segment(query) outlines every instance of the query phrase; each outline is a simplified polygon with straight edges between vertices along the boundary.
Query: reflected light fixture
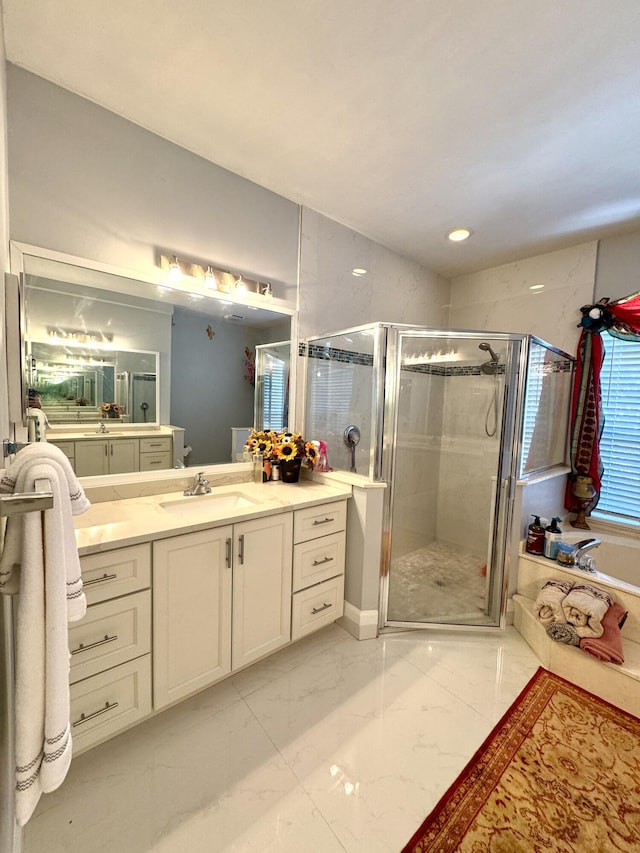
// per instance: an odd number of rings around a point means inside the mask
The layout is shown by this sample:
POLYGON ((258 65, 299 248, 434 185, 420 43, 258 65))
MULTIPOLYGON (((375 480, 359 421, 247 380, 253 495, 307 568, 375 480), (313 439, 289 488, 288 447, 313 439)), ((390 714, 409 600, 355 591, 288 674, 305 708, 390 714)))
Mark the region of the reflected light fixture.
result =
POLYGON ((266 298, 271 298, 273 297, 273 293, 271 285, 268 281, 263 287, 260 294, 266 298))
POLYGON ((471 236, 471 230, 467 228, 455 228, 447 233, 447 237, 450 241, 455 242, 459 242, 463 241, 467 239, 471 236))
POLYGON ((176 282, 182 280, 182 274, 178 260, 176 255, 173 255, 169 263, 169 271, 168 276, 170 281, 176 282))
POLYGON ((247 293, 247 287, 246 283, 242 279, 242 275, 240 275, 235 283, 235 290, 236 294, 243 295, 247 293))
POLYGON ((213 268, 210 264, 205 273, 204 280, 204 284, 207 289, 213 290, 217 290, 218 286, 213 268))

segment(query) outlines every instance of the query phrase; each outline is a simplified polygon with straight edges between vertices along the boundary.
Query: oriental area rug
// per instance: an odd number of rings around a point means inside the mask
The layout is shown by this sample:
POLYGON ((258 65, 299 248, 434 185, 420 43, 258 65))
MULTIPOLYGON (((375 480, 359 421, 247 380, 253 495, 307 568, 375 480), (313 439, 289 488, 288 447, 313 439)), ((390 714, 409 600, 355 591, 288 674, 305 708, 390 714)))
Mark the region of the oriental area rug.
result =
POLYGON ((401 853, 595 853, 638 853, 640 849, 640 720, 544 669, 540 668, 440 802, 407 844, 401 853))

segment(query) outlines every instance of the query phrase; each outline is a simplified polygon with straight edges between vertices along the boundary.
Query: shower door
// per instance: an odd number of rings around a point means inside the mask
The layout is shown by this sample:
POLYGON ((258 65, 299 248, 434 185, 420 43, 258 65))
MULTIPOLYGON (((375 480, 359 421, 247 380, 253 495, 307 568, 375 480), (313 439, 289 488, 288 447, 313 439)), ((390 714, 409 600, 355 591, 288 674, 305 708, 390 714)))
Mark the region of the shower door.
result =
POLYGON ((504 617, 506 532, 509 519, 516 390, 522 336, 492 333, 409 330, 391 327, 388 334, 383 461, 388 488, 382 565, 381 626, 417 627, 435 624, 499 627, 504 617))

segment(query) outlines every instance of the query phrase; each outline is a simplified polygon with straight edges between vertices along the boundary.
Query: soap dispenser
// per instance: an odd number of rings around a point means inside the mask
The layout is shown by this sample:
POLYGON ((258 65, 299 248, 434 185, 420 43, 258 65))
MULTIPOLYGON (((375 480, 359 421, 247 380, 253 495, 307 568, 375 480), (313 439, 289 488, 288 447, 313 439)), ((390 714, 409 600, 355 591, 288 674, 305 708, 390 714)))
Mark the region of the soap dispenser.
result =
POLYGON ((561 518, 555 516, 545 530, 544 543, 544 556, 555 561, 558 554, 559 545, 561 538, 562 532, 558 526, 558 522, 560 522, 561 518))
POLYGON ((540 516, 533 514, 534 522, 529 525, 527 533, 528 533, 526 543, 526 551, 532 554, 539 555, 543 554, 545 534, 545 530, 540 521, 540 516))

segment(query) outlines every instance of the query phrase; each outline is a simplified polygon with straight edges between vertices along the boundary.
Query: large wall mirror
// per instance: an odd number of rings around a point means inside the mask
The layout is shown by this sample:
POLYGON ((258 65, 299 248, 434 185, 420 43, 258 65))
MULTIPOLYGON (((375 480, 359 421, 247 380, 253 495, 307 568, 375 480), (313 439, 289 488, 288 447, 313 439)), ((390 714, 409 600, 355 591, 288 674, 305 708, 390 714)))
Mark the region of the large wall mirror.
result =
POLYGON ((160 270, 155 280, 30 246, 12 244, 12 270, 22 273, 25 310, 24 347, 28 400, 47 417, 47 440, 60 443, 71 458, 79 454, 118 455, 126 439, 140 439, 126 461, 119 460, 120 469, 75 467, 78 474, 111 473, 160 467, 199 466, 237 461, 237 444, 251 427, 288 422, 292 376, 291 341, 295 339, 295 307, 281 300, 206 291, 197 281, 170 286, 160 270), (153 455, 151 439, 161 436, 172 439, 163 445, 163 455, 153 455))

